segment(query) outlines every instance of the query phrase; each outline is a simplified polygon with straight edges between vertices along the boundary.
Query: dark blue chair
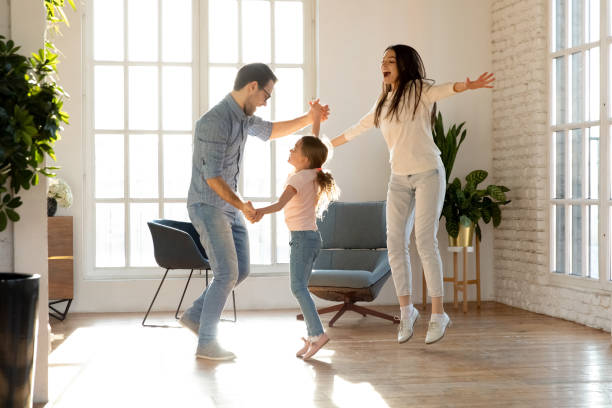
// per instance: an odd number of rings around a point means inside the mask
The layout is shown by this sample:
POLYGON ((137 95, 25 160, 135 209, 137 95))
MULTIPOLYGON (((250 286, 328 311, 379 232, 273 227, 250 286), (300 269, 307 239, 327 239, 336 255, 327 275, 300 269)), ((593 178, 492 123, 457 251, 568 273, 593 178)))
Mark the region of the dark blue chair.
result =
MULTIPOLYGON (((371 309, 355 305, 358 301, 369 302, 374 300, 391 274, 386 245, 386 201, 349 203, 345 202, 332 202, 322 219, 316 220, 322 239, 322 248, 314 265, 308 288, 310 292, 322 299, 343 302, 334 306, 318 309, 319 314, 337 312, 329 322, 330 328, 341 315, 350 309, 365 316, 371 315, 398 323, 394 317, 371 309)), ((303 315, 297 315, 298 320, 303 320, 303 315)))
MULTIPOLYGON (((156 325, 146 324, 147 318, 170 269, 180 269, 191 270, 174 317, 179 318, 178 314, 194 270, 206 270, 206 286, 208 286, 208 273, 211 269, 205 250, 201 244, 199 235, 191 223, 179 221, 161 219, 152 221, 147 223, 150 230, 153 242, 155 259, 158 265, 166 270, 151 302, 142 322, 142 326, 153 327, 160 327, 156 325)), ((234 322, 236 321, 235 295, 232 291, 234 322)))

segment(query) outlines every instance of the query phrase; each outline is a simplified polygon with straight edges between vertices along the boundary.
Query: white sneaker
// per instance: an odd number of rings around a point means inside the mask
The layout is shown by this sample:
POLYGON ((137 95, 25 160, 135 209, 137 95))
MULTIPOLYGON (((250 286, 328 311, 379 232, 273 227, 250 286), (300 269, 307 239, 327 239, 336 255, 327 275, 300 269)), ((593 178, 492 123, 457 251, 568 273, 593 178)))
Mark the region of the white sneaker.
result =
POLYGON ((199 358, 213 360, 231 360, 235 358, 235 354, 230 351, 224 349, 218 344, 216 340, 212 341, 203 347, 198 347, 196 353, 196 357, 199 358))
POLYGON ((417 309, 413 307, 410 316, 406 319, 401 319, 399 326, 397 339, 399 344, 403 343, 407 341, 412 337, 414 325, 419 316, 419 313, 417 309))
POLYGON ((434 319, 430 320, 428 329, 425 341, 426 344, 431 344, 436 342, 442 339, 445 334, 446 328, 451 326, 451 322, 450 319, 446 313, 444 313, 442 319, 434 319))

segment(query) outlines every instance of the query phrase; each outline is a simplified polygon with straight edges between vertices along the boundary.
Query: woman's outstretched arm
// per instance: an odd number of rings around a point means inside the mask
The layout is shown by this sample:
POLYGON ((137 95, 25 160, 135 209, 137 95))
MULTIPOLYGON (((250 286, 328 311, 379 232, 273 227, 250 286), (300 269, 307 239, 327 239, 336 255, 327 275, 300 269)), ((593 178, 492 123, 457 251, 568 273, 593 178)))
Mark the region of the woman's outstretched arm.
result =
POLYGON ((495 79, 493 73, 486 72, 481 75, 475 81, 471 81, 468 77, 465 82, 456 82, 453 87, 454 92, 462 92, 466 90, 473 90, 481 88, 494 88, 491 84, 495 79))

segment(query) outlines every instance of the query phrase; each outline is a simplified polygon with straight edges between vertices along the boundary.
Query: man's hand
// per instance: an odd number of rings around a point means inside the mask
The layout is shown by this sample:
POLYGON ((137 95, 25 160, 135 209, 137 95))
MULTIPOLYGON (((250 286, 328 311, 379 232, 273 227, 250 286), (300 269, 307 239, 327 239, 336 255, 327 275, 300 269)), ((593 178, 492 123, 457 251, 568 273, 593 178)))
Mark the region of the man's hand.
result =
POLYGON ((313 123, 317 117, 316 115, 320 116, 320 121, 322 122, 328 119, 330 111, 328 105, 320 105, 320 100, 318 98, 313 101, 309 101, 310 109, 308 113, 313 123))
POLYGON ((253 206, 251 201, 246 201, 248 202, 243 203, 241 210, 247 219, 248 220, 252 223, 256 222, 255 219, 257 215, 257 213, 254 207, 253 206))

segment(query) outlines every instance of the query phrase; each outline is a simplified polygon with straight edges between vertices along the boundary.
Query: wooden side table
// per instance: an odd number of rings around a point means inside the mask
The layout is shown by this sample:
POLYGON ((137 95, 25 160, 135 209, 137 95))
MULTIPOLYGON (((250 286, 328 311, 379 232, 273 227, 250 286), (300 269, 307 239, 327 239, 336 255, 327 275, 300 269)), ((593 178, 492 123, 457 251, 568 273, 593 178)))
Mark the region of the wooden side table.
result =
MULTIPOLYGON (((468 300, 467 290, 469 285, 476 285, 477 291, 477 308, 481 307, 480 265, 480 248, 478 238, 474 237, 475 243, 473 247, 449 247, 449 251, 453 252, 453 277, 443 277, 443 282, 451 282, 453 285, 453 305, 456 310, 458 307, 458 292, 462 291, 463 313, 467 313, 467 298, 468 300), (476 278, 472 280, 468 280, 467 275, 467 258, 469 252, 475 252, 475 270, 476 278), (462 264, 463 279, 459 281, 458 272, 458 253, 462 253, 462 264)), ((423 299, 422 304, 424 310, 426 308, 427 300, 427 286, 423 270, 422 283, 423 299)))
POLYGON ((67 314, 73 299, 73 234, 73 216, 54 216, 48 218, 48 258, 49 280, 49 315, 63 321, 67 314), (62 302, 66 302, 65 310, 63 312, 56 309, 54 306, 62 302))

